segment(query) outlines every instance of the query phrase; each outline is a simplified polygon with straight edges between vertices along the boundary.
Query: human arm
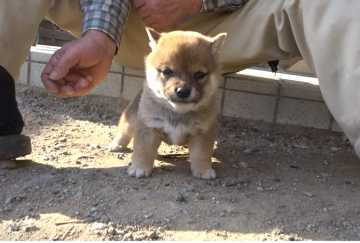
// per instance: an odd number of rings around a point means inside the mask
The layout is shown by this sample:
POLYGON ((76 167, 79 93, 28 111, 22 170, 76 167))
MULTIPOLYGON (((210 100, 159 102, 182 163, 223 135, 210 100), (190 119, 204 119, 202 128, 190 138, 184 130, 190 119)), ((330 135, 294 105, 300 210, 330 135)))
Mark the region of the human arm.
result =
POLYGON ((133 4, 137 11, 137 14, 148 24, 152 27, 156 29, 160 29, 173 26, 183 20, 189 15, 199 14, 199 13, 216 11, 222 9, 229 11, 234 11, 238 9, 244 5, 248 0, 220 0, 216 1, 210 0, 165 0, 167 1, 159 0, 133 0, 133 4))
POLYGON ((80 0, 79 3, 83 16, 83 36, 77 40, 66 44, 60 49, 53 54, 41 75, 41 78, 45 88, 62 98, 73 96, 80 96, 88 94, 94 87, 104 79, 110 69, 113 58, 119 45, 124 25, 129 12, 131 1, 127 0, 106 1, 80 0))

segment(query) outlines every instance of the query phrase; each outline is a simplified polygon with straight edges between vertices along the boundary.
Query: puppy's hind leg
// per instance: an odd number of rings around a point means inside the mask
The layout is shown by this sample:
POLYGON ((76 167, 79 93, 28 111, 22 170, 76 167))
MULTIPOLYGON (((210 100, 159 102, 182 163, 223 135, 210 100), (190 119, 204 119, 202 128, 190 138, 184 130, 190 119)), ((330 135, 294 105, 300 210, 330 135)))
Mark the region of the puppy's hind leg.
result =
POLYGON ((126 108, 122 114, 120 118, 119 123, 117 129, 117 134, 114 139, 109 145, 108 147, 110 151, 114 152, 118 152, 126 148, 132 138, 133 138, 134 134, 134 129, 137 119, 137 114, 142 91, 140 91, 134 99, 126 108))

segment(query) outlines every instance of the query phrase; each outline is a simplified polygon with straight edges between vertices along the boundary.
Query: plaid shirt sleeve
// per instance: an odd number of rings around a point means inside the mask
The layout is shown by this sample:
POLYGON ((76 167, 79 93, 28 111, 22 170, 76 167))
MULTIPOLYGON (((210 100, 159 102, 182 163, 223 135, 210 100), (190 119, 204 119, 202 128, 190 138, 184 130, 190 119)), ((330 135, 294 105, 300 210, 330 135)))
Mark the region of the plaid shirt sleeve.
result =
POLYGON ((216 11, 221 10, 223 10, 231 12, 235 11, 243 6, 249 0, 203 0, 203 6, 200 12, 200 13, 216 11))
POLYGON ((82 33, 84 34, 87 30, 94 29, 102 31, 108 34, 112 38, 113 38, 117 45, 119 47, 122 34, 124 26, 130 10, 132 0, 79 0, 79 4, 80 10, 83 16, 83 26, 82 33))

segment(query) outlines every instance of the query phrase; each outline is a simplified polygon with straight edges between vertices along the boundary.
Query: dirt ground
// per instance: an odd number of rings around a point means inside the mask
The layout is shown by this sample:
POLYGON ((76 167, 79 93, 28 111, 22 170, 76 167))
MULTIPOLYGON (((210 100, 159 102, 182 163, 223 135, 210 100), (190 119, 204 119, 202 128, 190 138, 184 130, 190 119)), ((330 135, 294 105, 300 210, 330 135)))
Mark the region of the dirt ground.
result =
POLYGON ((238 240, 360 240, 360 162, 343 134, 293 126, 273 126, 265 123, 219 117, 217 145, 213 157, 213 168, 217 171, 218 179, 208 181, 192 178, 186 148, 162 144, 151 178, 137 179, 128 176, 126 170, 131 161, 132 149, 121 153, 110 153, 106 148, 114 136, 120 110, 114 112, 118 104, 109 105, 109 100, 89 96, 79 98, 59 99, 49 93, 18 88, 17 98, 26 126, 23 133, 32 138, 33 154, 18 159, 18 167, 12 170, 0 169, 0 239, 4 241, 24 240, 77 240, 216 240, 227 241, 238 240))

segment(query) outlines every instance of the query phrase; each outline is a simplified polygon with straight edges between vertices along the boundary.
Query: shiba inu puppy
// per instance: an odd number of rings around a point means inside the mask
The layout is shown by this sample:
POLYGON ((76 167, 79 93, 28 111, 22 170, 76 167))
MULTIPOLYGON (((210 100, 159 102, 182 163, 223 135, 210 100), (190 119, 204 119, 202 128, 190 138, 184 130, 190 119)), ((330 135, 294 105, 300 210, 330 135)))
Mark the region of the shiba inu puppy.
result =
POLYGON ((226 37, 225 33, 220 34, 213 38, 207 37, 198 33, 178 31, 160 34, 152 29, 146 28, 148 34, 152 51, 145 59, 146 69, 146 80, 141 91, 124 111, 120 119, 116 136, 109 146, 109 151, 119 151, 126 148, 131 139, 134 138, 132 163, 128 170, 129 175, 138 178, 151 175, 153 164, 157 154, 157 150, 163 140, 166 144, 187 145, 189 149, 192 173, 196 178, 211 179, 216 178, 216 174, 212 167, 211 159, 215 142, 217 121, 216 96, 218 88, 218 81, 220 77, 221 66, 218 60, 220 49, 226 37))

